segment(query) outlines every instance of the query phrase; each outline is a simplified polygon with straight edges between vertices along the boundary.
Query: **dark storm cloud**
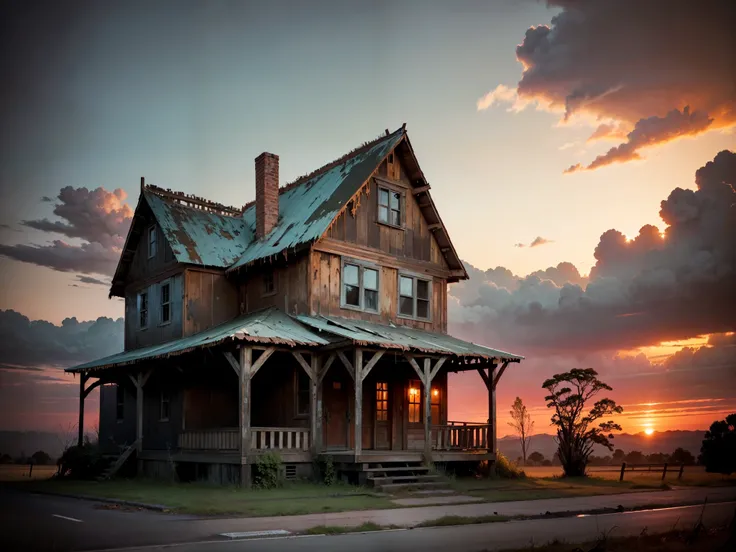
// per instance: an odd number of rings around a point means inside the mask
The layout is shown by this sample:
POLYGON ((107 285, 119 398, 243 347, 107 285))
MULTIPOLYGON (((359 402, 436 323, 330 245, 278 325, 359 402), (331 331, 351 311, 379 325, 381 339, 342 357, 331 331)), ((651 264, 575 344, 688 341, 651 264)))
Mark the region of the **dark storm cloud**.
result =
POLYGON ((575 165, 567 170, 595 169, 612 163, 638 159, 642 148, 664 143, 682 136, 692 136, 713 128, 724 128, 736 124, 736 66, 733 53, 736 49, 736 36, 733 32, 734 6, 730 0, 707 0, 697 3, 687 0, 672 0, 665 3, 634 0, 594 0, 579 2, 552 0, 547 4, 563 9, 546 25, 530 27, 515 53, 524 70, 516 90, 501 84, 478 102, 478 109, 485 109, 497 102, 511 103, 516 112, 531 103, 562 113, 564 122, 577 114, 598 122, 590 139, 625 137, 625 141, 586 165, 575 165))
POLYGON ((626 349, 705 334, 736 330, 736 206, 736 153, 724 151, 696 172, 697 190, 674 189, 661 204, 660 216, 667 226, 662 237, 658 228, 647 224, 631 242, 620 231, 610 230, 603 234, 595 251, 596 262, 586 285, 573 265, 565 263, 522 279, 509 277, 510 272, 500 267, 488 273, 469 267, 470 281, 451 286, 448 306, 451 325, 459 335, 526 354, 537 352, 560 354, 588 351, 626 349))
POLYGON ((78 275, 77 274, 77 278, 79 282, 89 284, 105 286, 109 286, 111 282, 106 282, 98 279, 86 276, 78 275))
MULTIPOLYGON (((132 209, 124 201, 127 195, 120 188, 110 192, 100 187, 94 190, 67 186, 60 191, 53 213, 62 220, 53 221, 48 219, 28 220, 21 222, 25 226, 52 234, 59 234, 86 241, 80 245, 75 245, 59 240, 53 240, 49 245, 32 245, 22 244, 10 245, 0 244, 0 255, 20 261, 48 267, 58 271, 110 275, 116 267, 120 253, 132 216, 132 209)), ((99 283, 97 279, 90 279, 89 283, 99 283)))
POLYGON ((76 318, 66 318, 59 326, 43 320, 32 320, 12 310, 0 310, 0 357, 5 369, 27 370, 43 366, 55 366, 64 367, 113 354, 123 350, 123 318, 113 320, 102 316, 95 321, 78 322, 76 318))

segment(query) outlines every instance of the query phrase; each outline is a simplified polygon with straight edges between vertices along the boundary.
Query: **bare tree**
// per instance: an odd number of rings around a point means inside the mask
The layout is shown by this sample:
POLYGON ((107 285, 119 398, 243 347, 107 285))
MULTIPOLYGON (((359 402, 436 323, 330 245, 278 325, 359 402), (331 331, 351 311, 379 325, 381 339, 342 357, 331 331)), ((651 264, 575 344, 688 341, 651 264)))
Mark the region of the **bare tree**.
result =
POLYGON ((516 397, 511 409, 510 414, 512 421, 508 423, 515 431, 519 437, 521 445, 523 465, 525 465, 527 458, 527 452, 530 442, 534 424, 526 407, 523 403, 520 397, 516 397))

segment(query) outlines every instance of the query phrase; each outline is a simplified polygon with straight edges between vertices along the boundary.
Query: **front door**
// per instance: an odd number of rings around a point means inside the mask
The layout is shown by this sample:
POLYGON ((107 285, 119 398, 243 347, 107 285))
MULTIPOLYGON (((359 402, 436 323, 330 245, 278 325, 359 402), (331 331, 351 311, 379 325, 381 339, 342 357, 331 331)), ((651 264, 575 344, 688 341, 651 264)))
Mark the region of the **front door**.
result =
POLYGON ((349 388, 346 380, 338 370, 333 370, 333 374, 328 374, 323 381, 323 412, 324 444, 325 448, 333 450, 348 449, 349 407, 349 388))
POLYGON ((383 381, 375 382, 374 410, 375 444, 375 448, 386 450, 391 448, 391 410, 390 408, 391 402, 388 382, 383 381))

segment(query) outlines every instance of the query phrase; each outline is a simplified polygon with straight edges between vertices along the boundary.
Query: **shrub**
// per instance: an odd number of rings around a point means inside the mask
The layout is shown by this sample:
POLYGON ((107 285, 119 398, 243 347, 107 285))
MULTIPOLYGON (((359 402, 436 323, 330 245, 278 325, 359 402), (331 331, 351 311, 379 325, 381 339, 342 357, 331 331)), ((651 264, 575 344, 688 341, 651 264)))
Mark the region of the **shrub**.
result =
POLYGON ((333 486, 337 481, 337 475, 332 458, 330 456, 326 456, 319 459, 319 467, 320 477, 323 484, 327 486, 333 486))
POLYGON ((700 459, 701 463, 705 465, 707 473, 718 473, 726 475, 736 472, 736 413, 732 413, 723 420, 713 422, 702 443, 700 459))
POLYGON ((100 475, 107 466, 108 462, 101 454, 98 447, 89 443, 86 443, 81 446, 72 446, 66 449, 57 462, 59 468, 58 473, 59 477, 67 477, 75 479, 91 479, 100 475))
POLYGON ((268 453, 261 456, 259 456, 254 466, 255 470, 254 479, 254 484, 257 488, 270 489, 280 486, 282 479, 282 461, 280 455, 276 453, 268 453))
POLYGON ((499 452, 498 451, 494 468, 495 476, 504 479, 514 479, 525 478, 526 476, 524 471, 508 460, 506 456, 499 452))

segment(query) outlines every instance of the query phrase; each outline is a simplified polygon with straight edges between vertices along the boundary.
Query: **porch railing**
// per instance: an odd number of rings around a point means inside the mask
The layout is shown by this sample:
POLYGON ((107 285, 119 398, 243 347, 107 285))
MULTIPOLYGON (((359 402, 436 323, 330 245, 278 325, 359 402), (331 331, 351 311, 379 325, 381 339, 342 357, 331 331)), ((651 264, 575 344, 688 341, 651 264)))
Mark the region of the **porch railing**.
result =
POLYGON ((491 427, 490 424, 466 422, 449 422, 445 425, 436 425, 432 426, 432 448, 435 450, 484 450, 489 448, 489 432, 491 427))
MULTIPOLYGON (((251 450, 260 450, 289 451, 295 452, 309 450, 310 436, 310 429, 302 428, 272 427, 251 427, 251 450)), ((179 434, 178 445, 180 450, 199 450, 237 452, 240 448, 240 428, 216 428, 218 429, 186 430, 179 434)))

